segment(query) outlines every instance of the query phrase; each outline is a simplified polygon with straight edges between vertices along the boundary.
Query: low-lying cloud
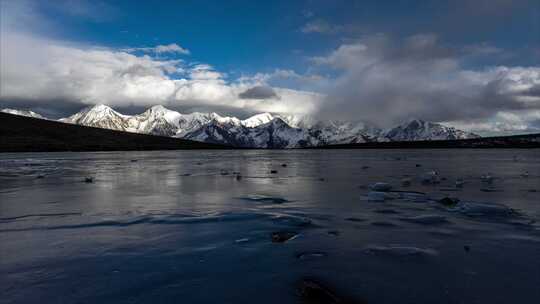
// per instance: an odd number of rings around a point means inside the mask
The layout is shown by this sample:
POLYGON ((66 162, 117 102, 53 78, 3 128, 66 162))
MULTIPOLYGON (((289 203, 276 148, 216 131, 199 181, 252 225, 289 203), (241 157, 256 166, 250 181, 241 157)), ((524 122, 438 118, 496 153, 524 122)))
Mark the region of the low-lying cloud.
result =
POLYGON ((516 111, 540 109, 540 96, 537 90, 540 83, 540 67, 513 67, 495 66, 474 70, 463 67, 467 54, 466 50, 447 47, 439 43, 434 34, 412 36, 397 42, 384 35, 377 35, 349 44, 344 44, 325 56, 312 58, 312 62, 321 69, 330 69, 339 74, 332 89, 328 91, 325 101, 319 111, 321 116, 372 121, 381 125, 388 125, 415 117, 435 121, 455 121, 489 119, 500 113, 516 111))
POLYGON ((239 98, 244 99, 279 99, 279 97, 273 88, 272 88, 268 86, 256 86, 251 88, 250 88, 243 92, 239 93, 239 98))

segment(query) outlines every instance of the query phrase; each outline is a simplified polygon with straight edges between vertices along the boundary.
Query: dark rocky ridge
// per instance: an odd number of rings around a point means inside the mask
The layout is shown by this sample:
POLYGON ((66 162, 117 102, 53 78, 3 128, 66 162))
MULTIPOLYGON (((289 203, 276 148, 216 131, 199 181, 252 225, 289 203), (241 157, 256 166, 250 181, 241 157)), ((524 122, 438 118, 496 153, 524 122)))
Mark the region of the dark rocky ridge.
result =
POLYGON ((21 116, 4 113, 0 113, 0 152, 34 152, 57 151, 102 151, 125 150, 163 150, 186 149, 224 149, 226 146, 167 137, 139 134, 77 125, 21 116))

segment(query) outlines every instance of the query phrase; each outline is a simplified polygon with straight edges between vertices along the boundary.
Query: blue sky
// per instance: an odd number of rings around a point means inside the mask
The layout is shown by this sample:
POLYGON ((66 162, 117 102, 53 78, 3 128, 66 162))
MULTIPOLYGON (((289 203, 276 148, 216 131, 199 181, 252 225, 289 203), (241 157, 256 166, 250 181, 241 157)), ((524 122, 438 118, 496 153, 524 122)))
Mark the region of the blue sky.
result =
MULTIPOLYGON (((533 7, 532 2, 522 4, 496 0, 492 1, 478 1, 478 5, 460 4, 468 1, 453 1, 449 3, 442 1, 268 1, 151 1, 69 1, 69 5, 62 1, 38 1, 38 11, 58 25, 55 36, 70 40, 113 47, 136 46, 177 43, 191 50, 195 60, 209 62, 221 69, 253 72, 280 67, 304 68, 303 56, 317 54, 331 49, 347 39, 354 39, 370 33, 387 33, 398 37, 427 32, 437 33, 447 43, 455 46, 482 43, 501 48, 517 50, 540 47, 539 31, 540 9, 533 7), (327 23, 329 27, 351 27, 326 33, 306 33, 301 30, 309 23, 327 23)), ((525 64, 539 60, 530 56, 510 59, 525 64)))
POLYGON ((536 91, 539 84, 538 68, 540 64, 540 4, 536 1, 483 0, 427 1, 135 1, 64 1, 0 0, 2 17, 1 21, 4 46, 0 103, 6 106, 18 105, 36 108, 58 108, 57 112, 67 111, 91 103, 107 103, 120 107, 144 107, 157 102, 178 109, 212 109, 237 113, 267 111, 318 115, 330 118, 365 119, 379 116, 381 125, 414 117, 450 122, 469 129, 480 128, 502 129, 540 127, 540 117, 536 91), (277 93, 242 101, 241 93, 253 87, 272 88, 277 93), (22 70, 30 71, 39 88, 22 89, 22 70), (158 46, 173 45, 186 51, 149 51, 158 46), (41 46, 49 51, 23 58, 23 54, 41 46), (427 82, 427 89, 414 86, 420 82, 427 82), (512 95, 518 87, 526 90, 518 95, 512 95), (463 111, 463 102, 469 107, 470 111, 463 111), (402 78, 403 73, 410 74, 409 80, 402 78), (70 68, 71 76, 61 73, 70 68), (124 78, 110 78, 120 74, 124 78))

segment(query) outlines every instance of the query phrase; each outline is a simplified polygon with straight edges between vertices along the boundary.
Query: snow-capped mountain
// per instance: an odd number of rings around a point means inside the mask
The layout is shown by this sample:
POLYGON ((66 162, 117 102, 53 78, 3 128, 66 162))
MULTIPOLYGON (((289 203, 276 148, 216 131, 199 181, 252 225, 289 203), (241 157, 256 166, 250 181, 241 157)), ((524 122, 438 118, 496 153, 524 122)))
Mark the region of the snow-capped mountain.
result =
POLYGON ((478 138, 478 135, 442 125, 417 119, 415 119, 384 132, 383 137, 391 141, 406 141, 429 140, 450 140, 474 138, 478 138))
POLYGON ((341 121, 319 121, 310 116, 261 113, 242 120, 235 117, 225 117, 215 113, 199 113, 183 114, 166 108, 160 105, 154 106, 139 115, 124 115, 105 105, 100 104, 86 108, 79 112, 67 118, 60 119, 61 122, 132 132, 174 137, 182 138, 212 143, 217 143, 241 147, 264 148, 294 148, 336 144, 390 141, 438 140, 474 138, 479 136, 439 124, 416 119, 385 131, 361 122, 341 121))
POLYGON ((88 107, 73 115, 59 120, 61 122, 76 124, 87 126, 117 130, 128 131, 129 125, 127 120, 131 117, 117 112, 106 105, 99 104, 97 105, 88 107))
POLYGON ((183 138, 188 139, 213 143, 226 144, 238 147, 275 148, 291 148, 308 146, 308 134, 305 130, 291 127, 279 117, 275 117, 265 123, 249 127, 250 123, 248 125, 223 122, 215 120, 192 132, 186 134, 183 138))
POLYGON ((4 108, 5 109, 1 109, 0 112, 16 115, 24 116, 42 119, 46 119, 46 118, 39 114, 29 110, 18 110, 14 109, 4 108))
POLYGON ((175 136, 178 131, 179 122, 182 116, 180 113, 167 109, 161 105, 157 105, 150 108, 141 114, 123 118, 127 121, 128 127, 127 131, 133 132, 150 134, 164 136, 175 136))

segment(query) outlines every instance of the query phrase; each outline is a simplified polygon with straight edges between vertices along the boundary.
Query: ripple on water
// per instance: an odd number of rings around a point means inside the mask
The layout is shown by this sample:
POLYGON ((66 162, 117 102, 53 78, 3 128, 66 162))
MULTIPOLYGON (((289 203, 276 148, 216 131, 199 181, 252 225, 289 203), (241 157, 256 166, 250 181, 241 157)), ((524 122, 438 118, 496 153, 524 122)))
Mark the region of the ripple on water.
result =
POLYGON ((365 248, 363 253, 379 256, 398 258, 409 257, 422 257, 435 256, 439 254, 436 250, 428 248, 422 248, 410 246, 385 246, 373 245, 365 248))
POLYGON ((23 227, 0 229, 0 232, 21 231, 46 230, 79 229, 102 227, 125 227, 143 224, 168 225, 178 225, 203 223, 222 222, 245 221, 267 218, 273 218, 274 215, 259 213, 223 213, 219 214, 203 215, 199 216, 182 214, 156 215, 146 215, 127 218, 103 219, 97 221, 81 222, 71 224, 23 227))
POLYGON ((501 204, 489 203, 465 202, 460 202, 456 207, 451 209, 452 211, 456 211, 467 216, 474 217, 494 217, 498 218, 502 217, 506 218, 517 214, 514 210, 506 206, 501 204))
POLYGON ((448 221, 445 216, 437 215, 421 215, 417 216, 409 217, 403 217, 398 219, 402 221, 408 222, 425 225, 436 225, 441 224, 448 223, 448 221))
POLYGON ((273 196, 259 195, 250 195, 248 196, 242 197, 239 199, 250 201, 262 203, 271 204, 281 204, 289 202, 289 200, 285 199, 285 198, 273 196))

